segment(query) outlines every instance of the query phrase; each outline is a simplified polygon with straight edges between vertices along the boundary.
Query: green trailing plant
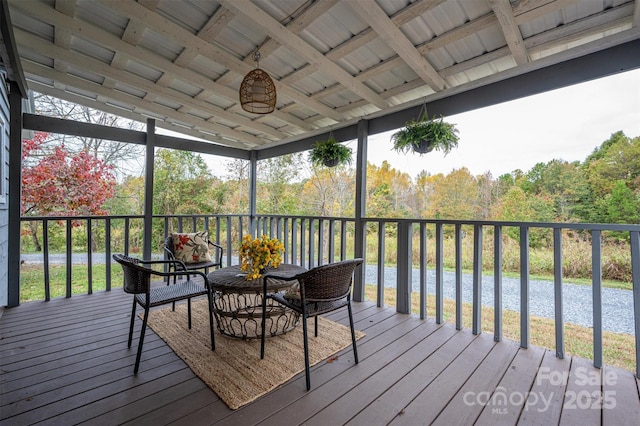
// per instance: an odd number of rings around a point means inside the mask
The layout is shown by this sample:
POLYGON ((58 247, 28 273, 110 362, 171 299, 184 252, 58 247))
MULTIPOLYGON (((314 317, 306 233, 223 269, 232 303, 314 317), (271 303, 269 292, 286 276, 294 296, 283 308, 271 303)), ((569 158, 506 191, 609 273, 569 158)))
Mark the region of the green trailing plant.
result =
POLYGON ((342 164, 350 164, 352 159, 352 149, 340 143, 331 135, 330 135, 328 139, 316 142, 310 153, 309 157, 311 162, 316 165, 324 165, 328 167, 332 167, 342 164))
POLYGON ((420 120, 412 120, 406 123, 405 127, 392 135, 393 147, 394 150, 401 153, 407 153, 413 151, 422 154, 435 150, 443 152, 446 155, 454 148, 458 147, 458 131, 455 125, 444 121, 443 116, 436 116, 429 118, 424 114, 420 120))

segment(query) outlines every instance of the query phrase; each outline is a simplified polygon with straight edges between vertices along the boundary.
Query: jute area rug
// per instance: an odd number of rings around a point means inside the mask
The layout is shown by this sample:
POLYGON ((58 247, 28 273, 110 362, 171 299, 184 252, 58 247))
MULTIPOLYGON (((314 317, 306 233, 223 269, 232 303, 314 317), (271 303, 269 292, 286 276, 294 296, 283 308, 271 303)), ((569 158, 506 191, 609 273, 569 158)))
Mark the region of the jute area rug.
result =
MULTIPOLYGON (((291 331, 283 335, 268 338, 265 343, 265 358, 260 360, 260 339, 245 340, 226 337, 215 330, 216 351, 211 351, 207 305, 207 299, 192 301, 192 330, 188 329, 186 302, 177 304, 175 312, 169 307, 150 311, 148 324, 186 363, 197 376, 201 379, 232 409, 236 409, 254 400, 276 388, 304 370, 303 336, 301 323, 291 331)), ((333 354, 351 345, 350 328, 320 317, 318 337, 314 337, 313 328, 313 319, 309 319, 309 348, 310 364, 314 365, 323 360, 331 362, 333 354)), ((356 339, 364 337, 364 332, 356 331, 356 339)))

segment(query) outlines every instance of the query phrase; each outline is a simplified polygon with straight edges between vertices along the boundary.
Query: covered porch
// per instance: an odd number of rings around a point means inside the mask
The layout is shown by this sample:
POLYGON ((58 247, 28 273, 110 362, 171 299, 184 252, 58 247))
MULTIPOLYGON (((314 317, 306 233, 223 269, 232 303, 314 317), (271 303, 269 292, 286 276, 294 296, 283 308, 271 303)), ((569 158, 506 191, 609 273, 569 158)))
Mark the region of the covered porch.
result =
MULTIPOLYGON (((341 141, 357 139, 355 217, 327 220, 353 223, 354 256, 363 256, 366 225, 385 221, 367 217, 365 191, 368 135, 399 128, 427 105, 431 114, 449 115, 640 67, 640 7, 638 1, 536 1, 528 2, 396 1, 341 2, 335 1, 247 2, 244 9, 232 1, 190 2, 164 1, 2 1, 2 69, 8 70, 7 91, 3 85, 1 166, 0 277, 1 305, 7 305, 0 318, 2 384, 0 419, 10 424, 124 424, 304 424, 472 424, 635 424, 640 414, 639 356, 640 306, 640 227, 636 225, 566 225, 599 235, 605 230, 629 232, 634 269, 633 283, 636 371, 632 372, 607 366, 602 354, 601 269, 599 244, 593 247, 593 360, 565 354, 563 336, 561 224, 491 223, 430 220, 398 220, 397 307, 383 306, 380 271, 377 301, 364 301, 364 275, 355 275, 356 327, 367 334, 360 342, 361 363, 352 366, 347 351, 334 362, 314 366, 312 391, 305 393, 302 375, 240 410, 231 411, 152 330, 148 330, 140 375, 131 375, 135 350, 125 347, 131 300, 118 289, 71 295, 71 283, 66 297, 20 304, 20 247, 8 242, 20 240, 20 149, 23 130, 56 132, 146 145, 146 170, 153 170, 154 149, 163 147, 245 159, 251 164, 250 203, 245 231, 263 229, 279 237, 281 217, 262 217, 255 204, 257 161, 309 149, 316 140, 332 133, 341 141), (503 339, 500 329, 492 335, 481 330, 482 230, 489 227, 499 235, 503 226, 517 227, 521 233, 521 342, 503 339), (461 241, 462 226, 474 229, 474 309, 472 329, 442 319, 442 256, 437 262, 436 314, 426 312, 426 225, 433 228, 441 251, 444 225, 454 226, 455 241, 461 241), (557 344, 555 351, 529 345, 529 312, 528 231, 536 226, 552 229, 559 246, 554 246, 557 344), (147 123, 146 133, 32 115, 21 104, 27 88, 147 123), (243 111, 236 100, 241 77, 255 67, 251 57, 258 44, 265 58, 262 63, 275 79, 280 97, 274 114, 256 117, 243 111), (410 314, 413 227, 420 229, 420 316, 410 314), (200 141, 157 135, 156 126, 199 137, 200 141)), ((152 255, 152 172, 146 172, 143 257, 152 255)), ((309 240, 300 243, 300 257, 311 266, 324 261, 323 250, 334 258, 333 248, 313 245, 316 228, 308 224, 309 240)), ((495 295, 500 294, 500 258, 496 255, 495 295)), ((77 218, 100 223, 108 218, 77 218)), ((500 297, 496 297, 496 312, 502 312, 500 297)), ((346 322, 341 313, 331 319, 346 322)))

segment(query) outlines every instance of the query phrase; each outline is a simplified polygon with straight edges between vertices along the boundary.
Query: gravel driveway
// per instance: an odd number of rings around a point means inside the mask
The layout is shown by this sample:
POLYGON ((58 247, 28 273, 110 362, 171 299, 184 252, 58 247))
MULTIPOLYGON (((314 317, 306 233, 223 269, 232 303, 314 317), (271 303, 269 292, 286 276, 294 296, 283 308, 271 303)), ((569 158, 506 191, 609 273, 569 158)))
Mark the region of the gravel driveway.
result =
MULTIPOLYGON (((602 325, 604 330, 620 333, 634 334, 633 299, 631 290, 602 288, 602 325)), ((591 286, 564 283, 563 288, 563 301, 564 321, 588 327, 593 327, 592 290, 591 286)), ((530 280, 529 291, 529 309, 531 315, 550 318, 554 318, 554 282, 546 281, 530 280)), ((509 278, 503 276, 502 285, 502 293, 503 309, 520 312, 520 278, 509 278)), ((483 276, 482 285, 482 305, 493 307, 494 298, 493 291, 494 285, 492 276, 483 276)), ((443 288, 445 298, 455 300, 455 273, 445 271, 443 288)), ((469 274, 463 274, 462 281, 462 298, 464 302, 472 303, 473 287, 473 277, 469 274)), ((385 287, 396 288, 396 268, 385 267, 385 287)), ((427 294, 435 297, 435 270, 427 270, 427 294)), ((367 265, 366 283, 377 283, 377 267, 367 265)), ((413 291, 419 291, 419 270, 414 269, 412 276, 413 291)))

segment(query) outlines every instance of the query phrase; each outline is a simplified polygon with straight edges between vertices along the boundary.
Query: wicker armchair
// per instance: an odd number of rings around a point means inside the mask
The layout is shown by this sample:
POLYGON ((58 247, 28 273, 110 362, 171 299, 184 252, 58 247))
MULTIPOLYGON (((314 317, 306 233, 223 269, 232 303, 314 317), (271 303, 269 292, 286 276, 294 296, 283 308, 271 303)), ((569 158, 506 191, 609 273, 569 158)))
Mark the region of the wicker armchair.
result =
POLYGON ((124 274, 124 291, 134 295, 128 342, 128 347, 131 347, 136 307, 137 303, 144 308, 143 323, 139 340, 136 361, 134 369, 134 375, 138 372, 149 311, 152 307, 187 299, 188 303, 188 326, 191 330, 191 298, 203 295, 207 295, 209 302, 209 314, 211 345, 213 351, 215 348, 213 321, 213 315, 211 311, 212 299, 211 287, 205 274, 198 271, 190 271, 186 273, 188 280, 181 280, 176 284, 151 287, 151 279, 153 275, 169 277, 180 274, 185 276, 185 272, 160 272, 144 266, 154 264, 183 263, 179 261, 145 261, 119 254, 114 254, 112 258, 122 266, 124 274), (190 279, 190 274, 199 275, 203 279, 204 285, 197 283, 190 279))
MULTIPOLYGON (((169 271, 174 270, 179 271, 181 270, 186 271, 190 271, 204 269, 206 274, 209 268, 222 267, 223 250, 222 246, 212 242, 211 240, 207 240, 211 254, 211 262, 200 262, 190 263, 176 262, 169 265, 169 271)), ((167 256, 167 260, 176 261, 174 243, 172 237, 168 236, 164 242, 164 250, 167 256)), ((176 278, 181 275, 174 275, 174 283, 176 282, 176 278)))
POLYGON ((315 336, 318 336, 318 325, 317 316, 329 312, 346 307, 348 311, 355 362, 357 365, 358 359, 351 305, 351 288, 353 280, 353 275, 355 268, 364 262, 360 258, 319 266, 292 277, 279 277, 274 274, 266 274, 264 278, 262 316, 261 359, 264 358, 266 325, 267 299, 272 299, 285 306, 301 314, 303 323, 306 389, 310 390, 310 383, 307 318, 315 316, 315 336), (299 293, 293 292, 267 294, 266 288, 269 279, 290 280, 297 280, 299 284, 299 293))

